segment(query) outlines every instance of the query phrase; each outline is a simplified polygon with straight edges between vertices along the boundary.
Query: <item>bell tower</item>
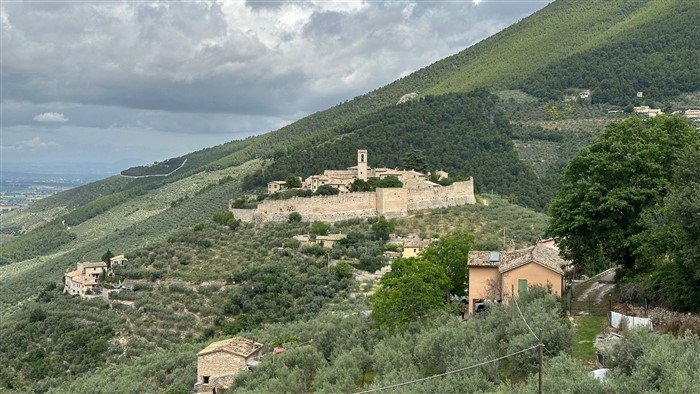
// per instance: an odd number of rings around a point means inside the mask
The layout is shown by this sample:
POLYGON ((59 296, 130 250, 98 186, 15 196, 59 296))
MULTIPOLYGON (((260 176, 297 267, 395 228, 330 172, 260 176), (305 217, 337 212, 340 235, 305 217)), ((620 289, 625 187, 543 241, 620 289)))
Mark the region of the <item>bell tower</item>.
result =
POLYGON ((367 157, 367 149, 361 149, 357 151, 357 179, 360 179, 366 181, 368 172, 367 157))

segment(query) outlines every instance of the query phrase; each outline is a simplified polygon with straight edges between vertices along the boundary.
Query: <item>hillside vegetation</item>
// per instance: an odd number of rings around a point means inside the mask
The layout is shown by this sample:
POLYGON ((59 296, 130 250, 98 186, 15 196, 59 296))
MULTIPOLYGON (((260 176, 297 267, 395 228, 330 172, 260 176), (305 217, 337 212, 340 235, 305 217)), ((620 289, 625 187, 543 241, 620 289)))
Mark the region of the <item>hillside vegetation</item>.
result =
MULTIPOLYGON (((522 86, 525 91, 539 97, 555 99, 560 99, 568 89, 577 87, 591 89, 593 102, 623 105, 642 102, 635 93, 642 91, 646 100, 657 102, 700 89, 700 33, 695 26, 700 16, 700 4, 696 1, 677 1, 673 2, 653 2, 637 11, 614 31, 604 42, 572 55, 559 58, 529 77, 522 86)), ((635 2, 611 2, 622 4, 635 2)))
MULTIPOLYGON (((183 368, 191 372, 194 352, 186 359, 178 349, 191 349, 190 343, 203 341, 215 335, 233 335, 242 330, 252 330, 264 324, 312 319, 329 303, 353 296, 358 287, 350 278, 350 267, 382 263, 383 241, 375 239, 370 222, 358 219, 333 224, 329 231, 353 234, 353 242, 337 246, 330 253, 338 261, 329 269, 324 248, 300 246, 291 236, 310 232, 311 223, 279 223, 256 226, 243 224, 235 230, 215 223, 211 214, 206 221, 194 222, 191 217, 184 216, 186 225, 171 225, 179 230, 156 244, 137 248, 138 234, 102 237, 101 243, 91 242, 59 256, 43 256, 37 264, 23 263, 0 267, 2 311, 0 328, 0 388, 43 391, 108 364, 115 364, 120 368, 145 368, 143 360, 134 364, 134 359, 147 353, 180 354, 177 365, 163 375, 162 381, 180 387, 193 384, 193 374, 183 380, 173 376, 183 368), (131 280, 136 282, 136 291, 111 294, 110 302, 100 299, 88 301, 62 294, 60 279, 65 268, 72 266, 84 256, 98 256, 107 249, 128 252, 129 264, 117 270, 117 276, 108 281, 131 280), (122 305, 120 301, 134 301, 134 307, 122 305)), ((487 205, 454 207, 444 214, 460 221, 473 221, 476 225, 471 228, 479 241, 499 239, 503 226, 509 226, 508 237, 518 246, 529 244, 544 224, 544 215, 511 204, 496 197, 487 205), (533 220, 513 221, 504 212, 516 212, 533 220)), ((423 228, 445 235, 449 229, 439 230, 441 213, 436 210, 398 224, 398 231, 404 233, 423 228)), ((149 364, 149 381, 160 368, 159 356, 154 355, 149 364)), ((170 215, 159 220, 171 220, 187 211, 172 208, 170 215)), ((132 226, 135 231, 151 221, 132 226)), ((181 206, 188 207, 189 199, 181 206)))
MULTIPOLYGON (((486 249, 528 245, 544 234, 547 217, 543 212, 561 186, 560 171, 609 124, 625 117, 622 105, 644 103, 674 108, 700 107, 698 57, 698 1, 594 1, 560 0, 490 38, 386 86, 307 117, 274 132, 205 149, 165 161, 184 166, 168 176, 136 178, 117 176, 64 192, 2 216, 2 254, 0 264, 0 391, 57 392, 189 392, 195 379, 195 353, 213 339, 241 333, 264 342, 266 348, 285 345, 289 350, 273 368, 268 358, 255 373, 241 375, 240 383, 246 391, 350 391, 429 376, 522 349, 536 343, 512 306, 465 324, 456 322, 450 304, 396 336, 377 329, 365 312, 372 307, 371 285, 353 281, 352 270, 372 270, 388 263, 382 254, 389 249, 373 228, 379 221, 351 220, 334 224, 328 230, 348 234, 349 239, 328 251, 318 245, 302 245, 291 236, 311 232, 320 225, 302 222, 252 225, 222 218, 230 200, 262 192, 265 181, 355 165, 356 149, 368 148, 370 165, 448 171, 452 179, 473 176, 480 194, 478 205, 419 212, 392 222, 397 232, 431 237, 460 231, 475 235, 474 247, 486 249), (80 261, 96 261, 107 250, 128 256, 131 262, 110 279, 135 282, 135 290, 89 301, 61 294, 63 273, 80 261), (561 101, 583 89, 593 89, 592 100, 561 101), (410 103, 395 105, 400 96, 415 91, 420 96, 410 103)), ((626 341, 609 386, 595 382, 569 355, 572 335, 568 321, 559 318, 560 305, 553 297, 535 294, 522 304, 526 318, 543 331, 548 351, 545 384, 549 391, 628 391, 691 392, 700 382, 697 372, 698 338, 686 338, 678 345, 667 338, 635 333, 626 341)), ((645 269, 628 276, 627 296, 653 296, 650 300, 697 311, 697 223, 691 220, 698 211, 695 168, 674 170, 677 174, 637 223, 642 230, 625 247, 636 245, 645 269)), ((535 351, 442 381, 414 386, 415 390, 533 392, 535 351)), ((162 166, 128 168, 124 173, 138 176, 171 173, 162 166)), ((700 163, 696 150, 682 156, 689 163, 700 163)))
POLYGON ((551 196, 544 190, 536 176, 518 157, 510 138, 511 130, 510 124, 496 105, 498 98, 483 90, 466 94, 452 94, 434 97, 428 96, 421 100, 384 109, 374 114, 336 129, 332 132, 279 150, 275 155, 273 163, 252 176, 247 184, 261 186, 274 179, 284 179, 289 175, 306 177, 321 172, 325 169, 344 168, 356 164, 356 149, 367 149, 371 166, 410 169, 425 171, 445 170, 454 178, 474 177, 477 191, 493 191, 509 196, 512 201, 526 206, 543 209, 551 196))

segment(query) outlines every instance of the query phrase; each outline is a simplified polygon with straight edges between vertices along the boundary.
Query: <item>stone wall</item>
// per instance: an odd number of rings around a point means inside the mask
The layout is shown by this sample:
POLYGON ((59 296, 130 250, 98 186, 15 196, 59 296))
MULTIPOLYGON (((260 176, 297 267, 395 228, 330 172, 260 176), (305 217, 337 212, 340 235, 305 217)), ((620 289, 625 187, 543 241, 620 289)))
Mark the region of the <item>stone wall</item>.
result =
POLYGON ((218 351, 202 355, 198 357, 198 383, 204 383, 203 377, 207 376, 211 378, 218 376, 230 375, 247 368, 245 360, 243 357, 233 355, 227 352, 222 351, 218 351))
POLYGON ((407 215, 409 210, 419 210, 455 206, 475 203, 473 184, 471 177, 468 181, 456 182, 449 186, 423 189, 403 188, 393 188, 379 189, 375 192, 366 192, 344 193, 334 196, 317 196, 306 198, 294 198, 286 200, 265 200, 254 210, 229 208, 235 217, 245 222, 258 222, 287 221, 291 212, 298 212, 304 221, 317 221, 332 222, 349 219, 373 217, 382 215, 388 217, 399 217, 407 215))
POLYGON ((354 218, 362 218, 376 216, 376 196, 374 192, 357 192, 355 193, 344 193, 333 196, 318 196, 307 198, 294 198, 286 200, 268 200, 263 202, 254 210, 230 209, 235 217, 244 221, 257 221, 261 222, 276 221, 286 221, 292 212, 298 212, 306 222, 318 220, 331 222, 354 218))
POLYGON ((408 210, 407 205, 407 197, 411 190, 402 188, 378 188, 376 191, 376 214, 385 216, 390 218, 393 217, 399 217, 407 215, 408 210))
POLYGON ((412 190, 408 193, 407 207, 408 211, 440 208, 469 204, 475 204, 476 200, 474 195, 473 178, 471 178, 467 181, 461 182, 456 182, 448 186, 428 189, 412 190))

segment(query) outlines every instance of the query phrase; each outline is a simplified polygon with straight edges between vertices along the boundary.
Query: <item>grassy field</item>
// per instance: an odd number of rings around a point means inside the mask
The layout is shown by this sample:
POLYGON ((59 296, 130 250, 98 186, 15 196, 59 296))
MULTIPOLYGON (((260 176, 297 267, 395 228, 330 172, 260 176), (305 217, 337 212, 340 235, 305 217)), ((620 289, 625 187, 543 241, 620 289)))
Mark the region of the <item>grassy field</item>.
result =
POLYGON ((580 360, 587 365, 593 365, 596 357, 596 352, 593 344, 597 335, 603 332, 606 320, 604 316, 576 316, 574 319, 574 333, 572 355, 575 358, 580 360))
POLYGON ((513 244, 517 247, 533 244, 538 238, 543 236, 547 223, 547 215, 509 203, 506 199, 493 195, 481 195, 476 205, 469 205, 419 212, 405 218, 397 219, 396 230, 403 233, 416 233, 425 238, 443 235, 453 232, 465 232, 475 235, 478 246, 491 249, 503 247, 504 238, 504 230, 506 246, 513 244))

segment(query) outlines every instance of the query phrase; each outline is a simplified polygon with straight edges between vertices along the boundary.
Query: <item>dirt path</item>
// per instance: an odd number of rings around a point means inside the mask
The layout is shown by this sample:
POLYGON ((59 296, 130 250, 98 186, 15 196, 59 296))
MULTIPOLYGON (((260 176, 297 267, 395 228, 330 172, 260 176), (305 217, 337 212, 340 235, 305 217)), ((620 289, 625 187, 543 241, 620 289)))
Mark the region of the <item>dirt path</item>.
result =
POLYGON ((577 301, 582 302, 587 300, 591 295, 595 295, 595 303, 600 303, 605 296, 613 289, 614 285, 607 283, 596 282, 589 288, 580 295, 577 299, 577 301))

